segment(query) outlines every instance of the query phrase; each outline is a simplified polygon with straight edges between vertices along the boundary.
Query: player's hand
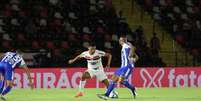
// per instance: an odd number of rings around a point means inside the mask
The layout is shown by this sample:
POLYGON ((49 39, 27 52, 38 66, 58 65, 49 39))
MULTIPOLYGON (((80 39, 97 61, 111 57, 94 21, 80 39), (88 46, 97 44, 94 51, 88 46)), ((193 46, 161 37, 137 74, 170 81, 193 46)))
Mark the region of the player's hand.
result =
POLYGON ((72 60, 69 60, 68 63, 71 64, 75 61, 72 60))
POLYGON ((105 70, 108 71, 110 67, 110 65, 106 65, 105 70))
POLYGON ((132 57, 130 57, 129 60, 130 61, 136 62, 138 60, 136 58, 132 57))

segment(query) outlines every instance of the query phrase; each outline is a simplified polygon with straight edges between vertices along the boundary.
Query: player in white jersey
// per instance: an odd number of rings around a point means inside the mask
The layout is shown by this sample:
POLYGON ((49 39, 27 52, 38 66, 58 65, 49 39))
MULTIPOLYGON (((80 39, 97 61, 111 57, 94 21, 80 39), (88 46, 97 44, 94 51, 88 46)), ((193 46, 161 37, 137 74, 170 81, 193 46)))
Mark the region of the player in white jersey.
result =
POLYGON ((102 61, 101 57, 107 57, 108 59, 107 63, 106 68, 109 68, 111 63, 112 55, 110 53, 106 53, 102 51, 96 49, 96 47, 94 43, 90 43, 90 45, 88 47, 88 51, 86 51, 77 56, 73 59, 69 60, 68 63, 71 64, 75 62, 77 60, 83 58, 87 60, 88 64, 87 66, 88 68, 83 74, 81 78, 81 80, 79 86, 79 91, 76 95, 75 97, 79 97, 83 96, 83 89, 87 79, 89 79, 95 76, 96 76, 96 77, 100 82, 105 83, 103 84, 107 87, 109 86, 109 82, 105 73, 104 70, 102 63, 102 61))
POLYGON ((0 82, 0 89, 1 99, 4 100, 6 99, 3 96, 7 94, 9 92, 10 92, 13 86, 13 81, 12 83, 14 72, 13 74, 15 67, 21 67, 25 69, 27 75, 29 80, 29 84, 32 89, 33 87, 33 85, 32 80, 30 74, 30 72, 25 63, 25 62, 22 57, 22 53, 19 51, 15 51, 17 52, 6 52, 3 57, 0 58, 2 58, 0 64, 0 72, 3 77, 0 82), (4 86, 5 84, 5 88, 4 86))
POLYGON ((98 97, 102 99, 107 100, 110 94, 113 90, 115 87, 117 83, 121 83, 122 84, 129 89, 132 93, 135 99, 136 94, 134 85, 130 84, 128 81, 129 76, 131 75, 134 67, 134 63, 138 60, 138 56, 136 55, 134 46, 131 43, 127 42, 127 40, 125 36, 121 36, 119 40, 120 45, 122 46, 121 55, 121 66, 114 74, 112 78, 112 81, 111 81, 109 86, 105 94, 98 94, 98 97))

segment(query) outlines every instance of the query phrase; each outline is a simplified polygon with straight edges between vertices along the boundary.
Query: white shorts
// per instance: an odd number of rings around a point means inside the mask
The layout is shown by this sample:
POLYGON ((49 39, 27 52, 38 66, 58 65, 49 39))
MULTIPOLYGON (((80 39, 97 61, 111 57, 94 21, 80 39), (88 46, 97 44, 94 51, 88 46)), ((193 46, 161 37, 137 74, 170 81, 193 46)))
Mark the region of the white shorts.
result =
POLYGON ((103 80, 107 79, 107 77, 104 71, 104 70, 97 69, 99 70, 87 69, 89 70, 85 70, 90 74, 91 78, 95 76, 96 76, 96 77, 99 81, 103 81, 103 80))

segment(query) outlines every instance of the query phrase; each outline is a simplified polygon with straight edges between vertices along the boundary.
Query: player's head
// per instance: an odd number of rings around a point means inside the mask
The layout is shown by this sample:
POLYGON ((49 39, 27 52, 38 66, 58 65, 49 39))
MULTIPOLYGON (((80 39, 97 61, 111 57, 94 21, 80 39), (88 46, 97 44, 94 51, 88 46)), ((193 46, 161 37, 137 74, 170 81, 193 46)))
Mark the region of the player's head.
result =
POLYGON ((125 35, 121 35, 119 39, 119 44, 122 45, 127 42, 127 39, 125 35))
POLYGON ((94 53, 96 49, 96 46, 94 42, 90 42, 88 48, 88 49, 90 53, 94 53))

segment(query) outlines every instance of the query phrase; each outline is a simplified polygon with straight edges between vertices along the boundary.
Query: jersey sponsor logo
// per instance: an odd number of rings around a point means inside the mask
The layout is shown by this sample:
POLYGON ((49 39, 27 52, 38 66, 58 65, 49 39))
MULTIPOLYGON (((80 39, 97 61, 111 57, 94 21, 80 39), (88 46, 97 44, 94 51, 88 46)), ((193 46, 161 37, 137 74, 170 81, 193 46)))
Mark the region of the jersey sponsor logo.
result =
POLYGON ((92 65, 95 65, 99 62, 97 61, 95 62, 88 62, 92 65))
POLYGON ((100 56, 88 57, 90 56, 85 56, 84 58, 88 60, 96 60, 100 59, 100 56))

